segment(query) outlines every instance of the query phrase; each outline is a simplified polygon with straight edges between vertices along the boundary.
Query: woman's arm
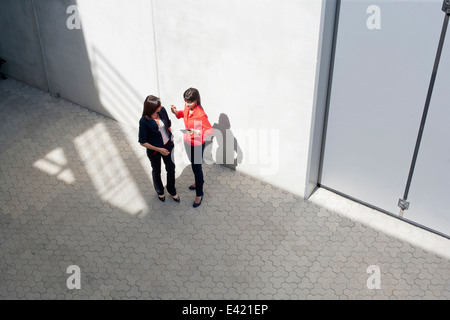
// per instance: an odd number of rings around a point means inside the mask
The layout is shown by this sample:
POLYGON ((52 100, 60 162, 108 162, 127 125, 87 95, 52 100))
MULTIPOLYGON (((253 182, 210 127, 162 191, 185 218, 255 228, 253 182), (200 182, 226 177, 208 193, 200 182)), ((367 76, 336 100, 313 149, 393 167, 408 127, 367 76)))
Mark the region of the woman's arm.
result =
POLYGON ((177 111, 177 108, 173 105, 171 105, 171 110, 177 118, 178 119, 183 118, 184 116, 184 112, 182 111, 177 111))
POLYGON ((149 125, 145 122, 144 118, 142 118, 139 123, 139 131, 138 140, 141 145, 142 146, 148 149, 155 151, 155 155, 157 151, 158 152, 165 156, 169 154, 170 153, 167 149, 163 148, 159 148, 154 146, 147 142, 147 138, 151 129, 147 126, 149 125))
POLYGON ((171 153, 167 150, 168 149, 156 147, 146 142, 144 143, 140 143, 141 145, 142 146, 148 149, 155 151, 156 152, 154 153, 159 152, 163 155, 166 156, 171 153))

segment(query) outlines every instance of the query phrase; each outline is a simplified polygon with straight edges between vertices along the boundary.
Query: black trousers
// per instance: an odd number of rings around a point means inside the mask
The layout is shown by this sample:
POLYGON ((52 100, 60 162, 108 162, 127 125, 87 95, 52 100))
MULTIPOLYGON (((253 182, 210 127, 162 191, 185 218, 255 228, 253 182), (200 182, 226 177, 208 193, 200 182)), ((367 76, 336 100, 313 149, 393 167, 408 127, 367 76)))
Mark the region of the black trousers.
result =
POLYGON ((202 168, 203 156, 205 147, 205 143, 201 144, 203 145, 195 146, 189 145, 185 143, 185 148, 189 159, 191 163, 192 170, 194 174, 196 187, 196 196, 203 196, 204 175, 203 174, 202 168))
POLYGON ((164 148, 171 152, 169 155, 165 156, 158 152, 151 150, 147 153, 148 157, 150 160, 152 168, 153 185, 158 195, 164 195, 164 187, 161 178, 161 157, 164 163, 167 175, 167 190, 173 197, 177 194, 175 186, 175 165, 172 159, 172 153, 174 146, 173 142, 169 141, 164 147, 164 148))

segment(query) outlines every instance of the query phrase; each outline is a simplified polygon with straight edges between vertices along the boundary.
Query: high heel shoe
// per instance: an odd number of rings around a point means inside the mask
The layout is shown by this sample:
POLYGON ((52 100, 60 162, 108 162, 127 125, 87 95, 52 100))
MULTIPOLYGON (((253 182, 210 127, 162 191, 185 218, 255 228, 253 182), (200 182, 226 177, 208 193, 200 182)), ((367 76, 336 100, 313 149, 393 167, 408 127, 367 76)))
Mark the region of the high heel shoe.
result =
POLYGON ((200 206, 202 202, 203 198, 203 197, 202 195, 199 203, 196 203, 194 200, 193 207, 195 208, 200 206))
POLYGON ((189 190, 196 190, 196 187, 194 185, 190 185, 189 188, 189 190))
POLYGON ((165 202, 165 196, 162 197, 158 196, 158 198, 160 201, 165 202))
POLYGON ((180 201, 180 197, 179 194, 177 198, 172 197, 172 198, 174 201, 179 203, 180 201))

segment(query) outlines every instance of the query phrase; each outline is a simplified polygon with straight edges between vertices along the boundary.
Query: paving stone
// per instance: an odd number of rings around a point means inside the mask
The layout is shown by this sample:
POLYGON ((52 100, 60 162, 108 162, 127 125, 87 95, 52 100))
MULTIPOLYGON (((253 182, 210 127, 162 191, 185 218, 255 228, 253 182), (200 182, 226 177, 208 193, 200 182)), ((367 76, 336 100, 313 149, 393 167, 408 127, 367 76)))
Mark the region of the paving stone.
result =
MULTIPOLYGON (((151 167, 144 150, 137 142, 137 129, 124 125, 62 99, 54 99, 46 93, 9 79, 0 83, 0 114, 1 118, 0 191, 0 299, 311 299, 450 299, 450 261, 350 219, 247 175, 216 164, 204 164, 205 178, 205 197, 201 207, 194 209, 191 205, 195 195, 186 188, 193 180, 191 168, 177 163, 177 188, 182 199, 181 203, 161 202, 156 199, 151 182, 151 167), (66 271, 69 265, 79 265, 81 274, 82 290, 70 290, 65 285, 70 275, 66 271), (380 266, 381 289, 369 289, 366 282, 370 275, 366 271, 370 265, 380 266), (61 175, 70 171, 75 181, 63 180, 70 175, 61 175), (136 203, 140 204, 140 214, 135 212, 136 203)), ((330 199, 329 206, 338 205, 343 201, 330 199)))

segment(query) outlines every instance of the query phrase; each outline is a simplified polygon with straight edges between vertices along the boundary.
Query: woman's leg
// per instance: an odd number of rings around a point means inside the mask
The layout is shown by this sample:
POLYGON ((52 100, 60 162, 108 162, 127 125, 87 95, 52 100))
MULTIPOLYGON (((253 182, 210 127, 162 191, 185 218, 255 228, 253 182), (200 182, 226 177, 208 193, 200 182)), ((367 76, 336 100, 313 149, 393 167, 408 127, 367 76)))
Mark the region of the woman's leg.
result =
POLYGON ((204 175, 203 174, 202 168, 203 156, 205 145, 204 143, 203 145, 199 146, 191 146, 191 157, 192 169, 194 174, 195 180, 196 196, 199 197, 203 196, 204 175))
POLYGON ((160 196, 164 195, 164 189, 161 178, 161 155, 158 151, 156 154, 149 155, 150 163, 151 161, 152 171, 153 185, 157 194, 160 196))
POLYGON ((172 158, 173 146, 173 142, 172 145, 167 146, 166 148, 171 152, 169 155, 165 156, 162 157, 165 164, 166 171, 167 175, 167 190, 172 196, 176 196, 177 194, 175 184, 175 165, 172 158))

